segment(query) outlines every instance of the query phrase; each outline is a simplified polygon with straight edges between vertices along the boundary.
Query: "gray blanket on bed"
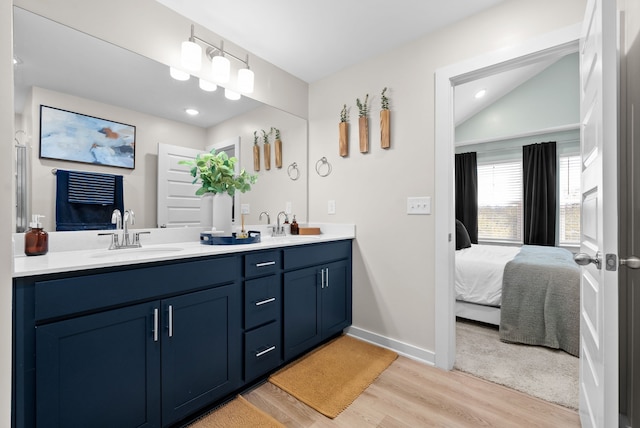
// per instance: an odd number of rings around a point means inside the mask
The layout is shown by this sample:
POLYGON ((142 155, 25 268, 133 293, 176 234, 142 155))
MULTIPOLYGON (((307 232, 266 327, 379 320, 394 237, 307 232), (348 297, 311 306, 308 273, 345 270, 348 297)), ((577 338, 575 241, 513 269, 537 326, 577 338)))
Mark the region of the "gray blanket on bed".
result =
POLYGON ((572 253, 564 249, 554 247, 532 246, 524 245, 512 261, 508 262, 504 270, 501 311, 500 338, 503 341, 545 346, 556 349, 561 349, 575 356, 579 356, 579 340, 580 270, 573 260, 572 253))

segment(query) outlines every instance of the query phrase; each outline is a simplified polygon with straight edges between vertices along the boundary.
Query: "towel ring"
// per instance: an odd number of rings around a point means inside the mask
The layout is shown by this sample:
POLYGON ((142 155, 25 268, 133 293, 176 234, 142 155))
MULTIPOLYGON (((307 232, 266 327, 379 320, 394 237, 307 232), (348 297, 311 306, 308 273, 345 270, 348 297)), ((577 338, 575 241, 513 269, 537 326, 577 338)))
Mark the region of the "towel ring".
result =
POLYGON ((322 157, 321 159, 317 161, 316 166, 316 170, 317 174, 321 177, 325 177, 331 174, 332 168, 331 164, 328 161, 326 157, 322 157), (327 172, 323 173, 320 171, 323 166, 325 166, 326 165, 326 171, 327 172))
POLYGON ((290 179, 294 181, 298 180, 300 176, 300 172, 298 168, 298 166, 296 162, 292 162, 294 163, 290 164, 287 170, 287 173, 290 179))

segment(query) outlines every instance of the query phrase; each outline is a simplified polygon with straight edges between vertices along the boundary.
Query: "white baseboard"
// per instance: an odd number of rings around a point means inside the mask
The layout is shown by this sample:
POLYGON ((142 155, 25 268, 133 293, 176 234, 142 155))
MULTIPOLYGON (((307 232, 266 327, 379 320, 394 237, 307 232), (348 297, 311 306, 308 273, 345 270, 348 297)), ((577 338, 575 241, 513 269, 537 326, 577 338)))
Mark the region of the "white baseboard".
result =
POLYGON ((435 365, 435 353, 431 351, 427 350, 392 339, 357 327, 351 326, 346 331, 347 334, 354 337, 368 342, 394 351, 401 355, 414 360, 433 366, 435 365))

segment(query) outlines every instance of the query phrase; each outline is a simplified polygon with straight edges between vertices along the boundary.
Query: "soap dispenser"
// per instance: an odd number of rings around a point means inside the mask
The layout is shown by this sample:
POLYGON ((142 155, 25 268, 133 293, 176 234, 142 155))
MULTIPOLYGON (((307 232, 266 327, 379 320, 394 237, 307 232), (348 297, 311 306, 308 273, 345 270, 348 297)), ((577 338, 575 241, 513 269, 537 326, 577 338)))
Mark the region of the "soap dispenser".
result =
POLYGON ((46 231, 44 231, 40 220, 43 216, 38 214, 34 214, 30 223, 30 230, 26 232, 24 237, 25 247, 25 254, 28 256, 43 255, 48 252, 48 235, 46 231))
POLYGON ((299 226, 297 221, 295 215, 293 215, 293 219, 291 224, 290 227, 290 234, 293 235, 298 235, 299 233, 299 226))

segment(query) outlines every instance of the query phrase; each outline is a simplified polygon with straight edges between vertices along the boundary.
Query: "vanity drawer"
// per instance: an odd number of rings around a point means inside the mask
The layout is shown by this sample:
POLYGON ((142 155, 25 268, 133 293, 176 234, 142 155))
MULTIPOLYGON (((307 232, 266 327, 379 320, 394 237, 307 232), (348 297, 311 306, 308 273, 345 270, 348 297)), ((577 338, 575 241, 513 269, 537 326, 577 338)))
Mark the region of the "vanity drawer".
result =
POLYGON ((281 275, 277 274, 251 280, 245 281, 245 328, 247 330, 274 320, 279 320, 281 311, 281 275))
POLYGON ((241 258, 236 256, 227 256, 195 261, 177 262, 149 267, 138 267, 102 273, 84 274, 67 278, 35 281, 35 317, 37 321, 67 316, 77 313, 95 311, 101 309, 190 291, 232 283, 240 277, 241 258))
POLYGON ((309 266, 317 265, 337 260, 351 258, 351 240, 342 240, 333 242, 299 246, 285 249, 284 252, 284 269, 288 270, 301 268, 309 266))
POLYGON ((273 322, 254 330, 245 333, 245 381, 251 380, 259 376, 264 374, 277 367, 282 363, 281 330, 281 326, 280 322, 273 322))
POLYGON ((245 277, 247 278, 271 274, 277 272, 281 267, 281 250, 273 250, 271 251, 267 251, 252 253, 245 255, 245 277))

